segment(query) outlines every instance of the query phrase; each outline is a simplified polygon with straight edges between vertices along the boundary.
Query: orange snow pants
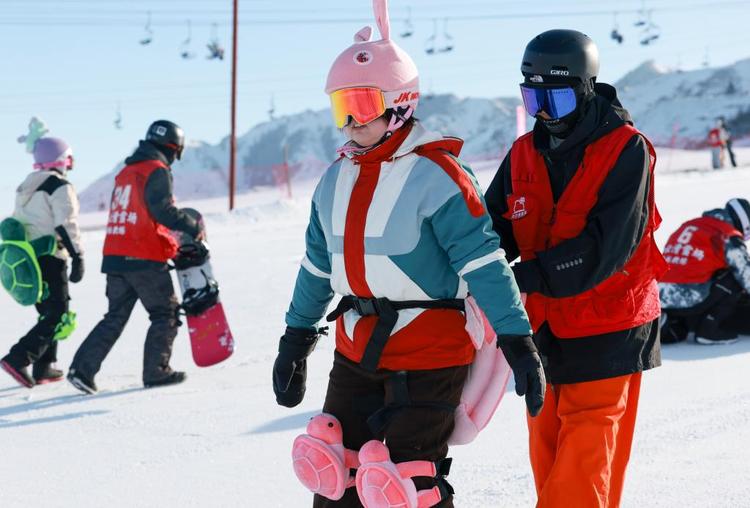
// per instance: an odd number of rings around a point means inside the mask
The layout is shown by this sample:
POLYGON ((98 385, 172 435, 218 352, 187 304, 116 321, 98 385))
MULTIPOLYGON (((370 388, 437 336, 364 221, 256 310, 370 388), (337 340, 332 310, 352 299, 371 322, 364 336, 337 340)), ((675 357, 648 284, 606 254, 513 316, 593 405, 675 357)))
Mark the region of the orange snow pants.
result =
POLYGON ((538 497, 537 508, 617 508, 620 503, 626 467, 630 454, 638 404, 641 372, 608 379, 573 384, 547 385, 545 401, 541 414, 534 418, 528 417, 530 458, 538 497))

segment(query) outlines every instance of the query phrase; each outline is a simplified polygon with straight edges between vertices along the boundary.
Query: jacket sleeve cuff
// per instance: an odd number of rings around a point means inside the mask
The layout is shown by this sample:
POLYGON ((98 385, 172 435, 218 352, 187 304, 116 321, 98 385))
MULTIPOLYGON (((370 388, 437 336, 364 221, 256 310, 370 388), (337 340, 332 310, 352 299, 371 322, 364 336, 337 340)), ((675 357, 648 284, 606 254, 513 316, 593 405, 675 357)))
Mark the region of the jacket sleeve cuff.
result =
POLYGON ((516 263, 511 267, 518 286, 520 291, 526 293, 533 293, 542 292, 544 283, 540 269, 536 260, 530 260, 516 263))

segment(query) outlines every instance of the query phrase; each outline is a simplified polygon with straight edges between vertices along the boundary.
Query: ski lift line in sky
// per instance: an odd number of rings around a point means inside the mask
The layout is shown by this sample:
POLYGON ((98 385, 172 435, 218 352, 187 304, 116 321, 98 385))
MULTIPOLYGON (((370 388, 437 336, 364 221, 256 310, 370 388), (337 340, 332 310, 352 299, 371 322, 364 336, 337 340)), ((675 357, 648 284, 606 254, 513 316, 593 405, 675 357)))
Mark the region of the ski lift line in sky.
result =
MULTIPOLYGON (((641 9, 620 9, 601 10, 544 12, 528 13, 507 13, 472 15, 462 15, 448 16, 453 21, 492 21, 502 19, 531 19, 611 16, 616 12, 623 14, 637 14, 641 9)), ((362 18, 326 18, 248 19, 239 20, 239 25, 250 25, 339 24, 370 23, 372 19, 362 18)), ((696 3, 679 6, 655 7, 648 10, 655 12, 709 10, 714 11, 723 7, 748 7, 747 0, 730 1, 703 3, 696 3)), ((130 20, 119 18, 113 19, 64 19, 64 26, 132 26, 142 24, 135 19, 130 20)), ((55 19, 43 20, 6 19, 0 20, 0 25, 9 26, 61 26, 61 18, 55 15, 55 19)), ((152 22, 152 26, 177 26, 183 23, 176 20, 165 20, 157 22, 152 22)), ((429 21, 435 19, 434 16, 412 17, 412 21, 429 21)), ((392 16, 391 20, 397 22, 404 22, 406 18, 392 16)), ((210 26, 214 23, 202 21, 200 26, 210 26)), ((228 19, 223 24, 230 24, 228 19)))
MULTIPOLYGON (((95 7, 100 8, 104 7, 101 0, 3 0, 3 7, 17 7, 26 10, 31 3, 38 4, 53 4, 57 6, 64 6, 66 10, 71 9, 71 5, 76 5, 82 8, 95 7)), ((319 12, 341 12, 345 10, 357 11, 362 9, 351 8, 351 3, 342 1, 343 6, 333 7, 322 6, 314 8, 295 7, 287 9, 276 7, 268 8, 249 7, 243 4, 239 8, 240 12, 262 13, 319 12)), ((126 2, 120 2, 133 6, 140 3, 148 5, 153 12, 174 13, 174 0, 130 0, 126 2), (153 8, 161 4, 169 7, 163 9, 153 8)), ((502 4, 509 5, 518 5, 518 0, 489 0, 485 2, 460 3, 460 9, 495 7, 502 4)), ((185 13, 231 13, 232 8, 181 7, 180 12, 185 13)), ((626 3, 621 0, 569 0, 566 4, 580 5, 601 4, 615 4, 620 6, 626 3)), ((424 7, 432 9, 437 8, 456 8, 457 4, 452 2, 442 3, 436 3, 431 0, 424 0, 424 7)), ((419 5, 419 0, 409 0, 409 6, 392 5, 393 11, 406 10, 415 4, 419 5)), ((679 4, 681 0, 651 0, 649 4, 660 3, 674 3, 679 4)), ((206 0, 196 0, 192 3, 205 5, 210 2, 206 0)), ((118 12, 129 13, 133 11, 122 9, 118 12)), ((191 4, 186 0, 181 0, 181 4, 191 4)), ((641 3, 637 0, 630 3, 641 3)), ((277 5, 279 2, 271 2, 277 5)))
MULTIPOLYGON (((0 105, 6 99, 11 99, 6 107, 2 107, 3 111, 7 111, 12 108, 19 98, 27 97, 48 98, 53 99, 61 96, 80 95, 85 96, 85 101, 91 102, 93 95, 102 94, 108 97, 102 99, 102 104, 111 103, 111 94, 136 94, 128 96, 141 101, 138 94, 143 93, 145 99, 153 99, 156 104, 161 100, 153 94, 160 91, 169 92, 169 97, 174 97, 174 90, 195 90, 221 88, 226 87, 227 81, 218 81, 209 83, 179 83, 154 86, 139 86, 135 91, 132 86, 120 89, 112 88, 90 90, 59 90, 37 91, 29 90, 23 93, 9 93, 0 95, 0 105)), ((498 64, 515 62, 515 55, 508 55, 500 58, 481 59, 459 62, 447 69, 439 68, 433 70, 426 66, 423 70, 423 75, 443 75, 454 76, 456 68, 474 68, 482 64, 498 64)), ((295 82, 308 81, 318 83, 325 80, 324 74, 280 77, 262 79, 256 78, 238 80, 239 84, 255 84, 288 82, 293 78, 295 82)), ((309 92, 315 85, 309 87, 298 87, 287 89, 278 88, 257 90, 257 93, 241 93, 240 96, 266 96, 272 91, 286 94, 304 91, 309 92)), ((704 52, 706 47, 704 42, 691 47, 684 47, 677 51, 661 52, 661 56, 678 56, 697 51, 704 52)), ((750 37, 744 36, 739 38, 728 40, 721 44, 712 44, 710 48, 715 49, 734 46, 740 43, 750 43, 750 37)), ((636 64, 644 60, 640 49, 636 54, 619 56, 620 60, 631 61, 636 64)), ((193 96, 180 99, 181 102, 197 98, 193 96)), ((472 77, 471 73, 461 72, 462 77, 472 77)), ((477 72, 476 76, 484 76, 486 72, 477 72)), ((501 79, 502 75, 496 78, 501 79)))

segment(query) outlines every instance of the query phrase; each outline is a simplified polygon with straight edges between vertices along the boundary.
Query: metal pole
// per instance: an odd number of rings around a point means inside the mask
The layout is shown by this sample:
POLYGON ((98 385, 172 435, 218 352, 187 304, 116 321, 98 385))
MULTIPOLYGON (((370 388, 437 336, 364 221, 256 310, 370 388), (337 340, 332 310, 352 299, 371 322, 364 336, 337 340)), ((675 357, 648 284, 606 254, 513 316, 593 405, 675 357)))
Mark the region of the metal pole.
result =
POLYGON ((230 145, 229 192, 229 211, 234 210, 235 186, 235 174, 236 170, 235 166, 236 156, 236 113, 237 91, 237 38, 238 16, 238 0, 233 0, 233 22, 232 45, 232 65, 231 88, 231 122, 230 145))

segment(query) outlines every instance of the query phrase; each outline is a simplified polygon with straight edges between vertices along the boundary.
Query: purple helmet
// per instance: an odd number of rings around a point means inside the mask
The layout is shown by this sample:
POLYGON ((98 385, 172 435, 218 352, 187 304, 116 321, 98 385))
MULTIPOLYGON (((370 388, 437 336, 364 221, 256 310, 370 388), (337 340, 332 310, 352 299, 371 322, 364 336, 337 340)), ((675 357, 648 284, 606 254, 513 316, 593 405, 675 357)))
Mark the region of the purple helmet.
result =
POLYGON ((44 169, 55 168, 72 169, 73 159, 72 154, 72 150, 66 142, 59 138, 47 137, 36 140, 33 151, 34 161, 35 159, 34 169, 44 169))

